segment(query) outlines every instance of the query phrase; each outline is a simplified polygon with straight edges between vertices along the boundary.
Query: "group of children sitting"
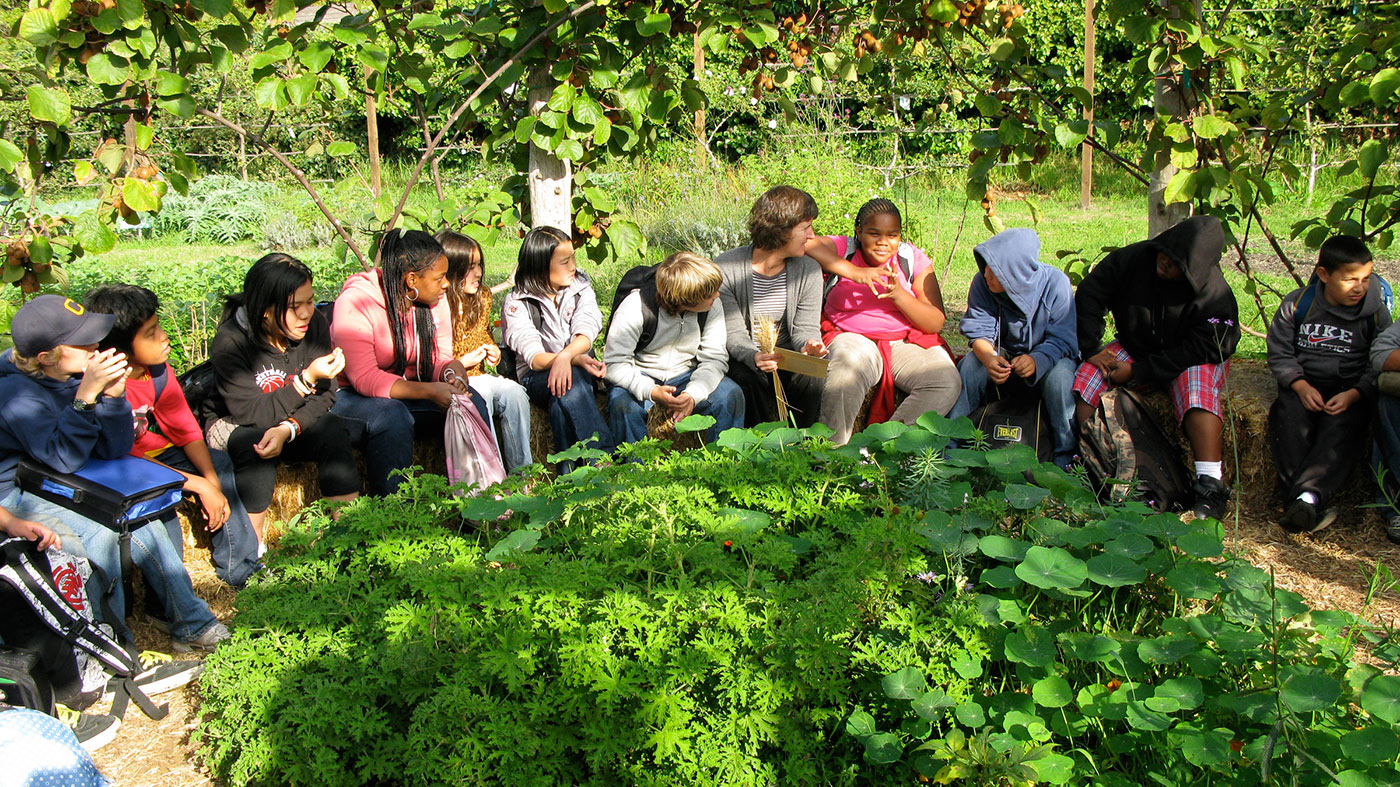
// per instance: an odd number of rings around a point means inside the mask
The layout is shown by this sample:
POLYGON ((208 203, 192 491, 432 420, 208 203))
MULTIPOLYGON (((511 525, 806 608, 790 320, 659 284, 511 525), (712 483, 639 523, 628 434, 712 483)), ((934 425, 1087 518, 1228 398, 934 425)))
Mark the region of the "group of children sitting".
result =
MULTIPOLYGON (((531 404, 546 410, 557 450, 588 439, 605 451, 646 436, 648 412, 660 406, 673 421, 694 413, 715 417, 707 435, 771 420, 785 407, 799 426, 822 422, 838 445, 847 441, 869 396, 869 420, 912 423, 928 411, 959 417, 973 412, 992 389, 1035 389, 1051 415, 1055 464, 1068 468, 1076 462, 1076 424, 1089 417, 1112 385, 1165 388, 1195 456, 1195 514, 1221 517, 1230 494, 1222 479, 1222 388, 1240 333, 1235 299, 1219 268, 1225 236, 1217 219, 1199 216, 1108 255, 1073 289, 1064 272, 1039 262, 1039 239, 1031 229, 1008 229, 974 248, 977 267, 960 327, 971 348, 959 361, 941 336, 947 315, 938 279, 925 252, 902 240, 900 211, 880 198, 861 207, 851 236, 815 236, 816 201, 800 189, 781 185, 762 194, 749 213, 750 243, 709 260, 689 252, 673 254, 617 299, 607 324, 568 234, 545 226, 526 235, 502 310, 502 347, 493 338, 481 247, 465 235, 393 230, 381 237, 378 268, 348 278, 328 317, 315 303, 312 271, 288 254, 269 254, 251 265, 242 292, 229 297, 210 353, 219 394, 195 414, 166 363, 170 349, 152 292, 128 283, 101 287, 80 303, 52 294, 30 300, 12 320, 14 348, 0 355, 0 530, 46 543, 56 539, 103 570, 114 609, 124 609, 115 533, 15 485, 15 467, 23 455, 65 472, 95 458, 142 455, 181 471, 207 522, 217 576, 237 588, 259 569, 263 531, 279 461, 315 462, 323 496, 337 501, 393 492, 413 458, 414 438, 440 439, 452 397, 468 395, 494 433, 505 469, 529 466, 531 404), (793 353, 827 360, 824 376, 789 370, 793 353), (594 357, 596 338, 606 333, 602 358, 594 357), (600 410, 594 387, 607 390, 600 410), (357 446, 368 478, 361 483, 357 446)), ((1286 297, 1269 332, 1269 363, 1281 386, 1269 427, 1285 506, 1280 523, 1292 532, 1317 530, 1336 516, 1328 501, 1346 480, 1377 405, 1377 372, 1400 369, 1400 340, 1362 242, 1339 236, 1323 245, 1314 282, 1286 297)), ((230 634, 195 594, 182 562, 180 530, 173 517, 134 532, 131 557, 150 583, 153 612, 180 650, 211 648, 230 634)), ((1380 395, 1380 455, 1400 461, 1400 401, 1380 395)), ((1391 513, 1387 533, 1400 540, 1400 514, 1391 513)))

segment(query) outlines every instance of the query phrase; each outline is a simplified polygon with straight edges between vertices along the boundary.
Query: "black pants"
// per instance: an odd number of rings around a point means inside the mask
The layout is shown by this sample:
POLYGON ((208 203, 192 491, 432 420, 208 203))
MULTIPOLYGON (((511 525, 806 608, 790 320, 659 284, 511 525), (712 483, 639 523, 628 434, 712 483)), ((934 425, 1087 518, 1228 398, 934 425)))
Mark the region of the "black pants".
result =
POLYGON ((274 488, 277 465, 282 462, 308 461, 317 463, 321 495, 327 498, 360 492, 360 482, 354 449, 345 425, 341 418, 333 413, 326 413, 301 432, 295 440, 285 443, 279 456, 267 460, 259 456, 253 448, 261 439, 265 431, 251 427, 239 427, 229 436, 227 450, 233 461, 239 496, 250 513, 257 514, 266 511, 270 504, 274 488))
MULTIPOLYGON (((727 375, 738 384, 744 394, 746 402, 745 427, 752 427, 759 423, 778 420, 777 400, 771 374, 758 372, 742 362, 731 359, 727 375)), ((805 428, 815 423, 820 413, 823 379, 780 370, 779 375, 788 405, 798 428, 805 428)))
MULTIPOLYGON (((1299 396, 1290 388, 1280 388, 1277 399, 1269 413, 1269 439, 1278 476, 1278 487, 1285 504, 1304 492, 1310 492, 1318 498, 1318 506, 1325 505, 1332 495, 1348 481, 1359 458, 1370 443, 1369 428, 1374 407, 1373 402, 1363 399, 1353 404, 1345 411, 1336 415, 1311 411, 1304 407, 1299 396)), ((1346 388, 1316 386, 1325 401, 1346 388)))

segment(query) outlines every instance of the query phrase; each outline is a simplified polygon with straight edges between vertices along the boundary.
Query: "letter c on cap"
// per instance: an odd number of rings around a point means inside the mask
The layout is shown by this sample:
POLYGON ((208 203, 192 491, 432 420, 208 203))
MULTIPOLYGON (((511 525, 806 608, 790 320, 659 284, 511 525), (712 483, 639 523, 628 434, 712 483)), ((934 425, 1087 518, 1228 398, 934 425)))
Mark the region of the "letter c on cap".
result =
POLYGON ((85 313, 85 307, 81 304, 76 302, 71 299, 65 298, 64 303, 64 308, 70 312, 78 316, 83 316, 85 313))

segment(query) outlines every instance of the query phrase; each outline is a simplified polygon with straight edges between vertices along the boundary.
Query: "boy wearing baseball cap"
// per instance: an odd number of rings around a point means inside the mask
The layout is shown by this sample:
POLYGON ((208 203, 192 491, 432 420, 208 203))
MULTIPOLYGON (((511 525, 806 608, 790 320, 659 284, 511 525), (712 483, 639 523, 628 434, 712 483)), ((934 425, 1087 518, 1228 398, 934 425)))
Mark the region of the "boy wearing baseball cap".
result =
MULTIPOLYGON (((0 505, 21 518, 53 517, 71 532, 59 532, 68 551, 83 555, 106 574, 111 588, 102 588, 118 617, 125 611, 117 532, 18 488, 14 476, 21 457, 26 456, 62 472, 74 472, 91 458, 114 459, 128 454, 134 442, 133 413, 124 395, 128 369, 126 356, 114 350, 97 351, 97 344, 112 329, 114 316, 89 312, 78 302, 56 295, 42 295, 26 303, 14 316, 11 325, 14 348, 0 353, 0 505)), ((209 649, 230 635, 195 592, 178 553, 161 522, 151 522, 132 532, 132 560, 150 580, 165 608, 176 650, 209 649)), ((125 638, 131 638, 123 620, 107 620, 125 638)))

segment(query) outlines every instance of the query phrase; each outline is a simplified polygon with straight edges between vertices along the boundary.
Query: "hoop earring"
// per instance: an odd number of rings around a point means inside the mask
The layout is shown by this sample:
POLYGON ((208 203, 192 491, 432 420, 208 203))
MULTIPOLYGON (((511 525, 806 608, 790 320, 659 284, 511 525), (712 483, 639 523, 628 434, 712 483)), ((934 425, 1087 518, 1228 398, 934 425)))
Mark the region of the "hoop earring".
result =
POLYGON ((408 296, 411 302, 419 300, 419 293, 416 286, 408 288, 412 291, 411 296, 408 296))

